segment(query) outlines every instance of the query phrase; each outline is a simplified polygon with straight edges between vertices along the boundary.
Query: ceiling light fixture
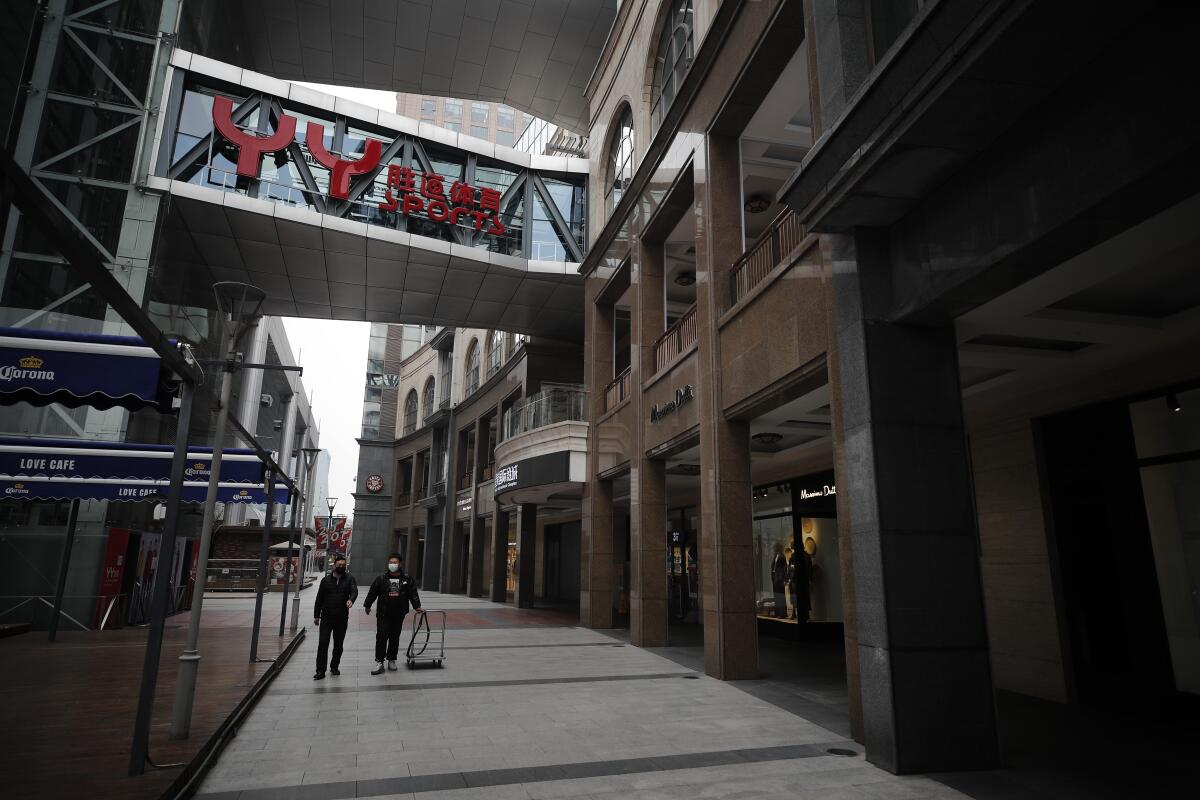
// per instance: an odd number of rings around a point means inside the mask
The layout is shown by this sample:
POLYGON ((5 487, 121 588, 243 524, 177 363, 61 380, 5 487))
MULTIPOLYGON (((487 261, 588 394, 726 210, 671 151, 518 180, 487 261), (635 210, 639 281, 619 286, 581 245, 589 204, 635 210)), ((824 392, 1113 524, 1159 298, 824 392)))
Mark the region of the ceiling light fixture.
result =
POLYGON ((680 286, 692 286, 696 281, 695 272, 688 270, 690 271, 682 271, 676 274, 673 280, 674 283, 680 286))
POLYGON ((771 206, 771 201, 763 195, 752 195, 745 200, 744 207, 745 211, 752 214, 758 214, 767 210, 771 206))
POLYGON ((1166 395, 1166 400, 1168 408, 1173 412, 1181 412, 1182 408, 1181 404, 1176 393, 1172 392, 1166 395))
POLYGON ((780 434, 773 432, 763 432, 752 435, 752 440, 764 445, 770 446, 778 444, 782 440, 783 436, 780 434))

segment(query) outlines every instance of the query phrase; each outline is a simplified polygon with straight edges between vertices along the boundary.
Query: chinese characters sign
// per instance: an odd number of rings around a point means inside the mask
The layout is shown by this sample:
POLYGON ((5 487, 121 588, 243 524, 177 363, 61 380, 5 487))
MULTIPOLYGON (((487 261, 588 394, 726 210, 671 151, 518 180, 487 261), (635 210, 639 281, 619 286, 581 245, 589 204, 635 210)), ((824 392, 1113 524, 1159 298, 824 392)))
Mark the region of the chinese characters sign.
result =
MULTIPOLYGON (((411 215, 421 215, 433 221, 473 227, 475 231, 494 236, 504 235, 506 228, 500 218, 502 194, 494 188, 473 186, 456 180, 447 188, 444 177, 435 172, 418 173, 406 166, 387 164, 385 200, 377 205, 381 211, 411 215)), ((215 96, 212 113, 215 130, 226 140, 238 148, 236 171, 239 176, 258 179, 263 155, 283 153, 295 142, 297 119, 282 113, 273 133, 263 137, 241 129, 233 121, 233 103, 229 97, 215 96)), ((330 152, 324 145, 324 125, 309 120, 303 141, 315 162, 330 170, 329 197, 349 201, 351 178, 371 174, 379 169, 384 147, 379 140, 365 139, 361 157, 349 160, 330 152)))

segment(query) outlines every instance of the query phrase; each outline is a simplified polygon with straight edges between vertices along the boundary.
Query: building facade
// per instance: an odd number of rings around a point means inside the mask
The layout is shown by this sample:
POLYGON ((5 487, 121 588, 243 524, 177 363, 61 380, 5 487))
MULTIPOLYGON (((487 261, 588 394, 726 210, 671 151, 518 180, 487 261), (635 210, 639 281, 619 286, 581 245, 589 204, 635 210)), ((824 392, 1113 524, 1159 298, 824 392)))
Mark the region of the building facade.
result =
POLYGON ((838 625, 844 644, 852 728, 874 762, 896 772, 985 767, 999 762, 996 690, 1160 719, 1194 708, 1200 610, 1192 600, 1200 570, 1188 532, 1195 517, 1194 433, 1196 280, 1187 255, 1194 195, 1195 113, 1162 98, 1147 115, 1116 114, 1180 53, 1192 11, 1153 3, 1084 30, 1063 10, 968 2, 722 2, 623 2, 591 83, 590 251, 583 264, 591 435, 584 503, 583 624, 604 628, 619 623, 627 585, 631 640, 647 647, 685 640, 687 621, 701 624, 707 673, 724 679, 757 677, 759 639, 838 625), (1114 597, 1101 565, 1119 563, 1124 577, 1114 597))
POLYGON ((389 441, 385 431, 374 441, 360 440, 359 490, 355 495, 357 555, 371 554, 367 568, 381 568, 389 552, 400 552, 423 587, 531 605, 534 600, 572 604, 578 602, 578 564, 582 462, 586 432, 583 414, 579 347, 492 330, 439 328, 413 353, 398 363, 393 408, 382 413, 383 420, 394 420, 389 441))

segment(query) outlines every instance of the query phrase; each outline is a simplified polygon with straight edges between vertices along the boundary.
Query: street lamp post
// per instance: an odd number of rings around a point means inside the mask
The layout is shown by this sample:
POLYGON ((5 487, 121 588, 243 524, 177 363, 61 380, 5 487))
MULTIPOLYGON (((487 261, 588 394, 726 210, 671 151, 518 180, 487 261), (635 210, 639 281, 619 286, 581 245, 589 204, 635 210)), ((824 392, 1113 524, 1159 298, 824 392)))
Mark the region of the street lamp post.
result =
POLYGON ((327 497, 328 517, 326 540, 325 573, 328 574, 330 570, 333 540, 334 510, 339 499, 335 497, 327 497))
MULTIPOLYGON (((222 328, 222 379, 215 423, 210 475, 204 508, 197 564, 197 569, 189 618, 187 644, 181 656, 172 718, 171 737, 175 739, 188 738, 199 662, 198 644, 199 630, 207 571, 207 564, 212 538, 223 448, 234 373, 239 369, 240 355, 236 350, 239 338, 256 322, 266 293, 252 285, 233 282, 218 282, 213 287, 222 328)), ((268 486, 266 490, 270 493, 274 487, 268 486)))

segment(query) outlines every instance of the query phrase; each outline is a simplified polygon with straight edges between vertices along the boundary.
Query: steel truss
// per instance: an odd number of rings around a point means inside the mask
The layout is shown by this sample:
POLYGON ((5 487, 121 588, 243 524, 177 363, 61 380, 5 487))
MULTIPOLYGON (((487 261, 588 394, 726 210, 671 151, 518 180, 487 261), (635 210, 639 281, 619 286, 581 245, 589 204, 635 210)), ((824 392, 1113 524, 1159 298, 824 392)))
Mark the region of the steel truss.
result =
MULTIPOLYGON (((298 140, 287 147, 288 163, 303 185, 302 191, 318 213, 345 218, 361 203, 379 176, 395 159, 417 172, 427 173, 436 172, 422 138, 408 134, 394 133, 394 140, 384 145, 379 164, 375 169, 352 180, 347 200, 340 200, 323 195, 298 140)), ((547 214, 549 223, 567 254, 575 263, 582 262, 584 253, 540 174, 531 169, 499 161, 505 170, 517 175, 502 195, 500 205, 505 219, 520 220, 523 238, 521 246, 522 254, 529 258, 529 239, 533 230, 537 197, 547 214)), ((215 131, 209 133, 176 160, 171 159, 178 117, 178 107, 182 102, 184 73, 177 71, 173 82, 171 104, 160 147, 157 175, 187 182, 200 171, 210 168, 212 153, 222 141, 215 131)), ((258 115, 256 132, 268 135, 285 112, 279 99, 253 93, 233 109, 232 121, 241 126, 257 111, 265 111, 258 115)), ((331 152, 344 154, 349 127, 365 128, 355 120, 326 112, 317 112, 334 118, 331 152)), ((460 225, 450 225, 454 244, 475 247, 482 242, 485 233, 460 225)), ((462 181, 474 187, 480 156, 466 151, 460 151, 466 160, 462 181)), ((261 197, 266 180, 238 178, 238 187, 244 186, 247 197, 261 197)), ((397 212, 395 229, 408 230, 408 219, 397 212)))

